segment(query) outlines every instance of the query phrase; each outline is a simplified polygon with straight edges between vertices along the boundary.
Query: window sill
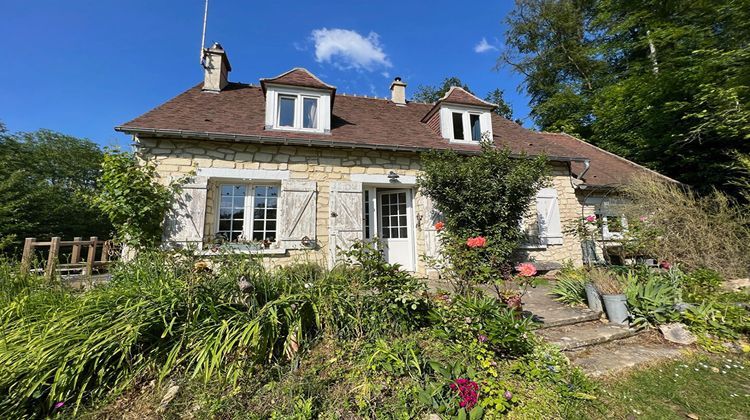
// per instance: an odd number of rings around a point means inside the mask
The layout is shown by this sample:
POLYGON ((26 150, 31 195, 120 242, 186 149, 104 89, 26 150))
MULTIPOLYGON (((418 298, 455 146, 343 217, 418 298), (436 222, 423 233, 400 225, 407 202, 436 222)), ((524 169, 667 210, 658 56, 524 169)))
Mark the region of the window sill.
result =
POLYGON ((545 250, 547 249, 547 245, 539 244, 530 244, 526 243, 528 244, 521 244, 518 248, 518 249, 527 250, 545 250))
POLYGON ((327 131, 323 129, 308 129, 304 128, 284 127, 277 127, 273 126, 269 127, 267 125, 266 129, 267 131, 293 133, 319 134, 324 135, 330 135, 330 131, 327 131))
POLYGON ((243 249, 221 248, 220 250, 214 251, 210 249, 206 249, 202 250, 196 252, 196 255, 207 256, 222 255, 220 254, 228 253, 238 255, 284 255, 287 253, 287 249, 282 248, 254 249, 255 250, 247 249, 243 249))
POLYGON ((464 140, 448 139, 450 144, 460 144, 473 145, 477 145, 477 146, 481 145, 481 141, 479 140, 464 140))

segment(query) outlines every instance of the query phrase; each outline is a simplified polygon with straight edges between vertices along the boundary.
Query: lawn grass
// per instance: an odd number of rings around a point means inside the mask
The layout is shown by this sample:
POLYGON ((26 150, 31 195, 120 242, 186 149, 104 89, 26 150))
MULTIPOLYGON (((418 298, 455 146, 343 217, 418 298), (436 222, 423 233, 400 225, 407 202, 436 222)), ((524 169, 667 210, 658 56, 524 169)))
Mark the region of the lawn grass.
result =
POLYGON ((689 356, 681 360, 667 362, 616 377, 600 381, 599 401, 585 411, 584 416, 590 418, 666 419, 698 418, 703 419, 750 419, 750 355, 729 355, 699 355, 689 356))

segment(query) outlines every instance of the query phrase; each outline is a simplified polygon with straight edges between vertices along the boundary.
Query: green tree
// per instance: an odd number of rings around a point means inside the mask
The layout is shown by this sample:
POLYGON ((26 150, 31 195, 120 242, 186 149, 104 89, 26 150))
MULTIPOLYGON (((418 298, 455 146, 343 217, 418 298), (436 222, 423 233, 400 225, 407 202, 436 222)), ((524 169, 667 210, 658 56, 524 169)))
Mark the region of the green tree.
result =
POLYGON ((119 151, 111 151, 104 156, 97 194, 92 199, 92 203, 109 217, 116 231, 115 240, 137 248, 144 247, 152 247, 158 244, 161 238, 163 221, 183 183, 184 179, 174 181, 167 185, 160 184, 157 179, 155 165, 151 162, 140 161, 133 154, 119 151))
MULTIPOLYGON (((500 89, 495 89, 487 94, 484 100, 491 103, 495 104, 497 106, 494 110, 495 113, 509 120, 513 120, 513 111, 511 105, 506 102, 504 98, 504 92, 500 89)), ((520 123, 518 120, 516 122, 520 123)))
POLYGON ((440 99, 454 86, 460 87, 471 93, 471 91, 468 86, 461 81, 458 77, 446 77, 442 83, 436 86, 423 85, 419 85, 415 94, 413 95, 412 100, 419 102, 432 103, 436 102, 440 99))
POLYGON ((48 238, 52 236, 70 237, 77 236, 93 236, 108 237, 111 233, 111 226, 106 216, 91 206, 86 199, 94 190, 103 153, 96 144, 90 141, 47 130, 41 130, 30 133, 9 133, 4 127, 0 128, 0 194, 4 198, 0 202, 0 251, 16 253, 25 237, 48 238))
POLYGON ((522 74, 531 100, 532 116, 539 127, 546 130, 561 130, 578 135, 604 148, 655 169, 706 192, 715 187, 737 196, 741 193, 737 181, 743 174, 736 157, 750 152, 747 136, 750 131, 750 76, 746 70, 750 65, 750 2, 746 0, 730 2, 707 2, 642 0, 623 2, 611 0, 518 0, 514 11, 509 15, 506 42, 509 47, 501 59, 522 74))

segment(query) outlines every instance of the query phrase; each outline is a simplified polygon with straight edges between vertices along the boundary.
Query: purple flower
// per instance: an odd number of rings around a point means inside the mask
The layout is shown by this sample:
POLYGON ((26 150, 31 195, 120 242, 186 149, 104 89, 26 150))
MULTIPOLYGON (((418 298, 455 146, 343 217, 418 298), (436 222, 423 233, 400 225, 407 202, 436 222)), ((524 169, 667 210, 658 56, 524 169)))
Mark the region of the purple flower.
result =
POLYGON ((509 391, 505 391, 504 396, 505 399, 507 400, 511 400, 512 398, 512 393, 509 391))
POLYGON ((64 406, 65 403, 62 401, 55 403, 54 408, 55 409, 59 409, 64 406))
POLYGON ((481 343, 485 343, 488 339, 488 337, 484 335, 480 334, 478 337, 478 341, 481 343))

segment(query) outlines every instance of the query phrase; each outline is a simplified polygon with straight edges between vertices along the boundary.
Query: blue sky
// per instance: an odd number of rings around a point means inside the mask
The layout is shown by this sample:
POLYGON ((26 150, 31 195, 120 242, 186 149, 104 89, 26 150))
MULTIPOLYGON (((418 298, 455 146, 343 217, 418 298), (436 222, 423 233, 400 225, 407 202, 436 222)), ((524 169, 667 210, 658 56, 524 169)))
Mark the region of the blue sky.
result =
MULTIPOLYGON (((29 131, 46 128, 93 140, 102 145, 129 145, 129 138, 112 128, 145 112, 203 80, 199 52, 204 0, 133 0, 123 1, 65 0, 1 0, 3 19, 0 34, 6 45, 5 65, 0 67, 0 118, 10 131, 29 131)), ((367 1, 263 2, 210 0, 206 44, 221 41, 232 63, 231 81, 257 83, 260 77, 272 77, 293 67, 305 67, 344 93, 385 97, 393 76, 400 76, 408 83, 407 97, 421 84, 436 84, 448 76, 456 75, 481 97, 494 88, 502 88, 517 117, 524 118, 528 113, 527 98, 516 90, 522 79, 508 69, 494 70, 504 31, 503 19, 512 7, 512 1, 489 2, 421 1, 367 1)))

